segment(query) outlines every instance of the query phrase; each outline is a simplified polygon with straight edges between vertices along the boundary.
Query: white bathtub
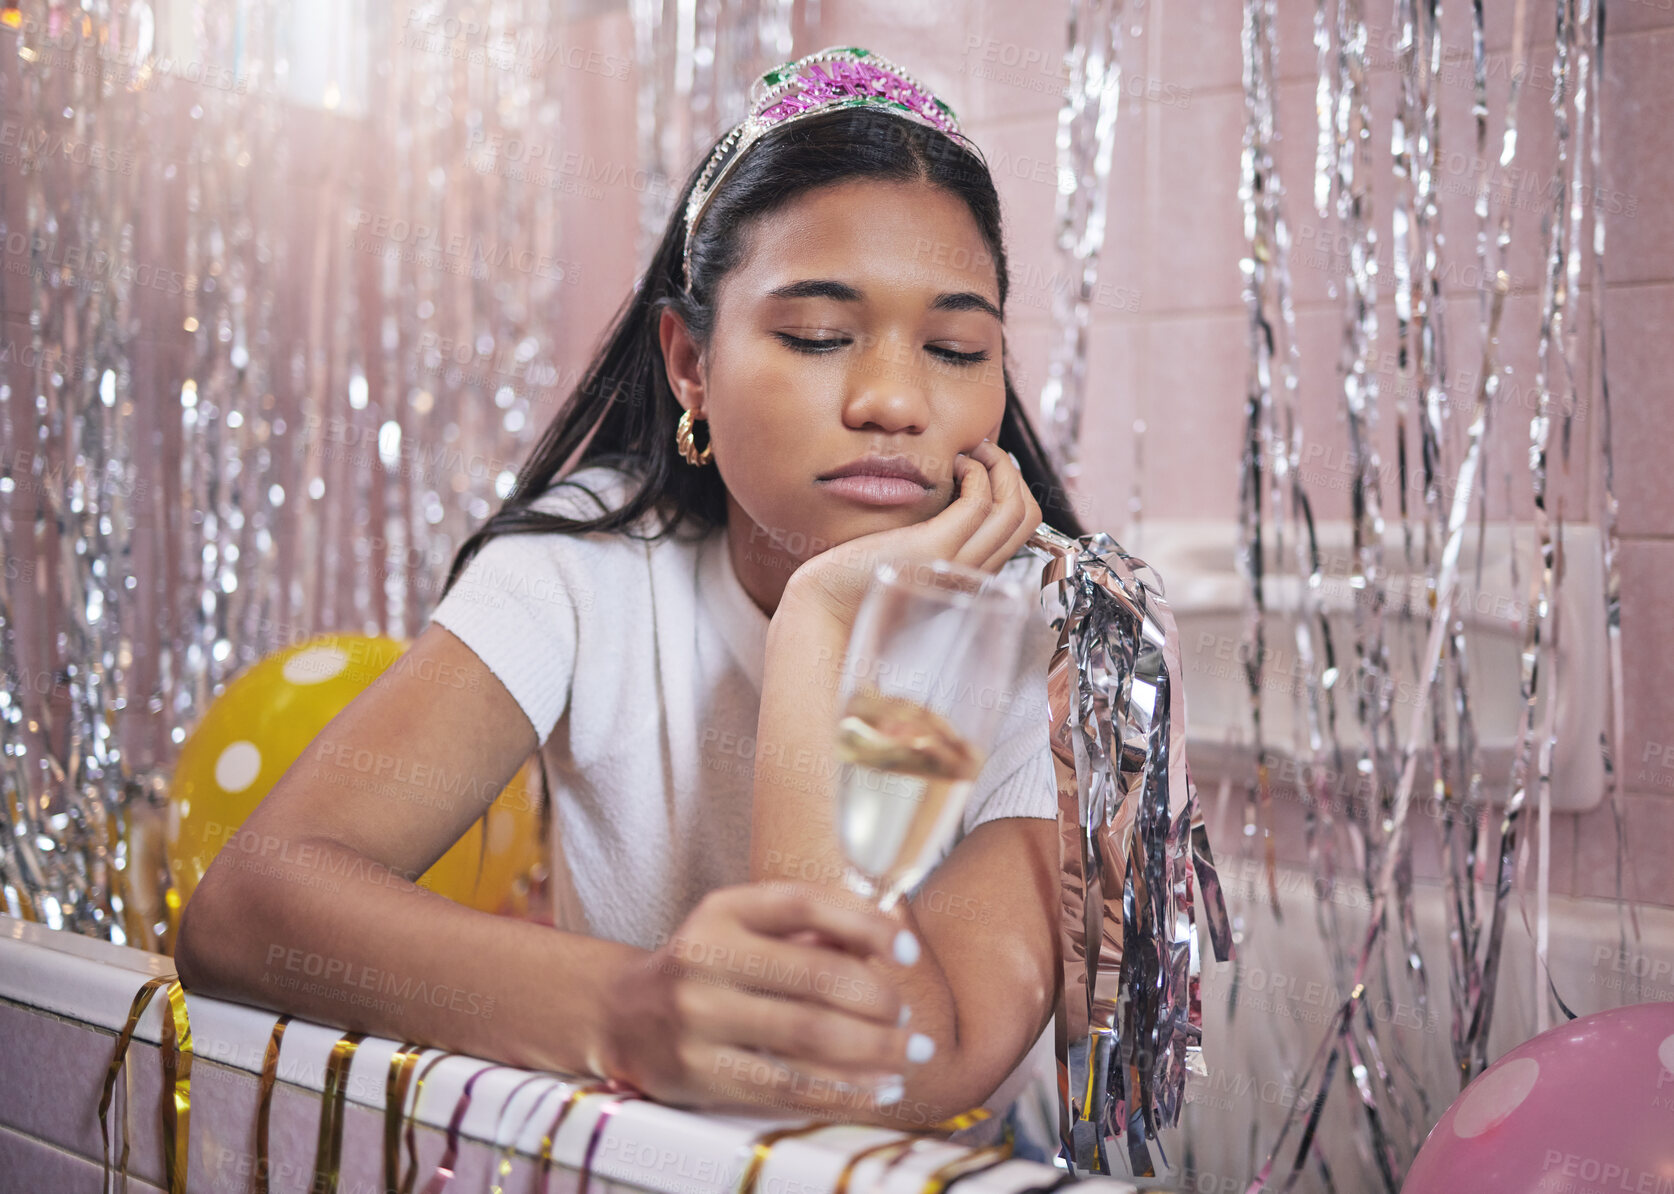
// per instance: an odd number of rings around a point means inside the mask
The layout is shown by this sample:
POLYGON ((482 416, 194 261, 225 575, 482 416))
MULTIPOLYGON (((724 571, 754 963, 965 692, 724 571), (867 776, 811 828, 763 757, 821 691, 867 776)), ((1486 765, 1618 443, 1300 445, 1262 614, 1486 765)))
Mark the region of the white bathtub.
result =
MULTIPOLYGON (((1232 964, 1205 964, 1203 987, 1206 1077, 1193 1080, 1180 1130, 1164 1136, 1175 1168, 1169 1185, 1185 1194, 1241 1194, 1273 1144, 1301 1080, 1300 1070, 1313 1055, 1341 1001, 1316 925, 1311 873, 1282 867, 1277 874, 1284 922, 1276 924, 1269 909, 1263 866, 1231 857, 1220 865, 1230 906, 1245 917, 1239 1009, 1231 1015, 1232 964)), ((1553 896, 1550 905, 1549 965, 1560 996, 1579 1016, 1631 1003, 1674 1000, 1674 908, 1641 907, 1641 939, 1620 953, 1617 904, 1553 896)), ((1374 983, 1369 1002, 1381 1027, 1385 1061, 1411 1067, 1430 1102, 1413 1102, 1414 1130, 1419 1141, 1460 1091, 1449 1044, 1450 1018, 1441 889, 1424 882, 1414 896, 1423 959, 1429 970, 1429 1006, 1421 1008, 1399 980, 1391 1002, 1374 983)), ((1491 1061, 1537 1032, 1533 938, 1517 911, 1514 893, 1488 1055, 1491 1061)), ((1369 1194, 1383 1186, 1361 1143, 1368 1138, 1363 1114, 1339 1067, 1320 1132, 1321 1147, 1339 1194, 1369 1194)), ((1350 934, 1357 939, 1364 922, 1363 900, 1348 894, 1340 905, 1350 934)), ((1326 1189, 1312 1166, 1295 1188, 1300 1192, 1326 1189)), ((1285 1160, 1295 1153, 1296 1135, 1291 1134, 1285 1160)), ((1530 925, 1535 924, 1535 900, 1528 899, 1530 925)), ((1485 908, 1490 893, 1478 891, 1485 908)))
MULTIPOLYGON (((107 1066, 134 995, 147 978, 173 973, 167 958, 0 916, 0 1194, 68 1194, 100 1191, 102 1148, 97 1109, 107 1066)), ((252 1189, 258 1080, 274 1013, 189 994, 192 1049, 189 1191, 228 1192, 252 1189)), ((595 1148, 590 1189, 722 1194, 733 1189, 758 1135, 794 1121, 701 1115, 631 1100, 607 1117, 595 1148)), ((518 1194, 536 1189, 540 1138, 572 1086, 551 1075, 522 1086, 529 1073, 500 1066, 477 1081, 460 1127, 461 1143, 449 1194, 486 1192, 502 1146, 516 1136, 516 1160, 505 1189, 518 1194)), ((271 1194, 306 1191, 313 1177, 326 1062, 341 1032, 295 1020, 285 1032, 272 1104, 269 1166, 271 1194)), ((383 1189, 382 1139, 385 1080, 397 1043, 373 1037, 362 1041, 348 1070, 340 1194, 373 1194, 383 1189)), ((819 1194, 830 1189, 852 1153, 902 1134, 865 1126, 837 1125, 774 1145, 757 1177, 758 1194, 819 1194)), ((130 1053, 133 1190, 154 1192, 163 1182, 159 1048, 165 1000, 160 992, 138 1023, 130 1053)), ((429 1072, 417 1106, 420 1192, 442 1156, 448 1125, 466 1081, 488 1063, 452 1056, 429 1072)), ((970 1151, 943 1141, 925 1140, 884 1176, 881 1159, 860 1162, 849 1189, 887 1194, 917 1194, 933 1170, 970 1151)), ((550 1190, 575 1191, 582 1158, 611 1098, 596 1093, 581 1100, 556 1134, 550 1190)), ((1013 1159, 958 1184, 958 1194, 1014 1194, 1059 1180, 1062 1170, 1013 1159)), ((1109 1179, 1085 1179, 1087 1190, 1119 1194, 1135 1187, 1109 1179)), ((121 1083, 111 1119, 113 1137, 120 1130, 121 1083)))
MULTIPOLYGON (((1232 966, 1205 961, 1203 983, 1206 1077, 1193 1079, 1182 1126, 1163 1135, 1171 1170, 1139 1188, 1239 1194, 1275 1139, 1301 1075, 1339 1001, 1315 919, 1310 874, 1294 866, 1281 868, 1282 926, 1266 907, 1264 877, 1222 825, 1214 837, 1229 905, 1244 918, 1240 1008, 1231 1015, 1232 966)), ((98 1189, 101 1146, 95 1107, 116 1032, 141 981, 169 970, 168 959, 0 917, 0 1191, 98 1189)), ((1244 714, 1240 676, 1215 670, 1216 651, 1239 636, 1239 595, 1225 529, 1153 528, 1159 550, 1134 545, 1164 572, 1187 651, 1187 693, 1195 776, 1213 815, 1218 775, 1240 767, 1236 752, 1221 750, 1244 714)), ((190 1005, 196 1057, 191 1169, 193 1190, 248 1190, 257 1076, 274 1015, 192 995, 190 1005)), ((700 1116, 635 1102, 613 1115, 596 1154, 597 1189, 716 1191, 730 1189, 749 1141, 778 1122, 700 1116)), ((1618 911, 1613 903, 1552 897, 1550 963, 1560 994, 1581 1014, 1633 1002, 1674 999, 1674 908, 1642 908, 1643 939, 1618 952, 1618 911)), ((1431 984, 1428 1007, 1420 1007, 1400 985, 1392 1003, 1373 993, 1389 1052, 1411 1068, 1429 1103, 1414 1099, 1412 1131, 1419 1139, 1458 1092, 1448 1044, 1448 1001, 1439 887, 1421 882, 1416 907, 1431 984)), ((287 1032, 273 1114, 273 1194, 305 1188, 311 1176, 325 1060, 340 1034, 335 1029, 295 1022, 287 1032)), ((562 1095, 556 1080, 523 1088, 500 1121, 523 1072, 504 1069, 487 1074, 473 1092, 452 1190, 485 1190, 496 1150, 542 1094, 554 1109, 562 1095)), ((351 1072, 342 1194, 369 1194, 379 1188, 384 1075, 397 1043, 374 1038, 362 1043, 351 1072)), ((757 1187, 764 1194, 808 1194, 829 1189, 848 1154, 889 1135, 878 1128, 838 1127, 774 1147, 757 1187)), ((1490 1058, 1526 1039, 1539 1027, 1532 943, 1517 915, 1507 932, 1490 1058)), ((162 1178, 157 1126, 161 1008, 155 1004, 141 1021, 134 1050, 134 1170, 142 1190, 162 1178)), ((1339 1078, 1319 1138, 1340 1192, 1376 1190, 1360 1113, 1339 1078)), ((416 1113, 425 1175, 441 1154, 448 1119, 464 1083, 483 1063, 460 1058, 441 1063, 427 1082, 416 1113)), ((921 1155, 879 1179, 877 1163, 862 1163, 850 1189, 911 1192, 956 1150, 949 1144, 925 1144, 921 1155)), ((555 1188, 574 1189, 581 1157, 604 1099, 593 1095, 567 1121, 556 1142, 555 1188)), ((959 1194, 1018 1192, 1056 1179, 1057 1170, 1016 1161, 958 1186, 959 1194)), ((531 1161, 548 1114, 543 1110, 516 1141, 521 1156, 507 1190, 530 1190, 531 1161)), ((1588 807, 1598 796, 1578 775, 1560 807, 1588 807)), ((1348 935, 1357 936, 1364 911, 1351 896, 1342 907, 1348 935)), ((1566 733, 1596 742, 1596 725, 1568 719, 1566 733)), ((1292 847, 1298 831, 1294 801, 1280 801, 1292 847)), ((1503 709, 1483 715, 1491 740, 1507 723, 1503 709)), ((1478 648, 1505 655, 1484 622, 1478 648)), ((1274 741, 1288 737, 1279 712, 1289 699, 1274 703, 1274 741)), ((1121 1191, 1135 1186, 1093 1179, 1088 1188, 1121 1191)), ((1298 1189, 1324 1189, 1311 1169, 1298 1189)), ((1585 633, 1580 623, 1564 632, 1572 645, 1585 633)), ((1586 611, 1579 597, 1568 605, 1578 619, 1586 611)))
MULTIPOLYGON (((1259 846, 1241 834, 1246 786, 1255 776, 1243 648, 1246 588, 1235 562, 1236 525, 1226 520, 1152 522, 1130 547, 1160 573, 1179 630, 1185 675, 1189 753, 1231 910, 1244 918, 1238 1010, 1229 1007, 1235 967, 1206 960, 1202 985, 1207 1079, 1195 1079, 1181 1129, 1165 1138, 1179 1191, 1242 1194, 1273 1145, 1303 1074, 1342 1000, 1317 923, 1312 875, 1305 863, 1302 804, 1285 772, 1302 728, 1294 612, 1302 592, 1290 557, 1280 561, 1267 541, 1267 657, 1262 700, 1265 745, 1273 771, 1282 924, 1270 912, 1259 846)), ((1510 773, 1518 711, 1517 668, 1533 545, 1530 528, 1489 525, 1480 584, 1476 575, 1476 530, 1470 527, 1462 554, 1458 606, 1467 625, 1473 706, 1489 793, 1504 794, 1510 773), (1513 549, 1523 570, 1514 584, 1513 549)), ((1563 539, 1569 562, 1558 604, 1560 659, 1543 675, 1561 674, 1552 798, 1554 813, 1596 808, 1604 791, 1598 740, 1605 690, 1602 589, 1597 528, 1571 525, 1563 539)), ((1391 1001, 1374 985, 1373 1009, 1385 1026, 1385 1061, 1412 1068, 1411 1134, 1420 1140, 1460 1090, 1449 1042, 1451 1017, 1437 822, 1416 803, 1409 821, 1418 883, 1414 904, 1430 989, 1426 1007, 1399 981, 1391 1001)), ((1619 952, 1619 912, 1615 902, 1552 896, 1550 904, 1550 968, 1559 993, 1578 1015, 1642 1001, 1674 999, 1674 908, 1641 908, 1642 939, 1619 952)), ((1514 894, 1487 1057, 1494 1059, 1540 1030, 1534 948, 1514 894)), ((1367 1150, 1365 1117, 1339 1069, 1318 1138, 1337 1191, 1347 1194, 1383 1189, 1367 1150)), ((1340 668, 1353 670, 1354 589, 1349 527, 1321 522, 1318 532, 1324 582, 1317 596, 1332 628, 1340 668)), ((1406 740, 1416 659, 1425 633, 1423 615, 1403 619, 1397 600, 1386 611, 1400 740, 1406 740)), ((1391 518, 1384 546, 1391 596, 1411 595, 1422 609, 1424 578, 1405 571, 1399 527, 1391 518)), ((1346 938, 1359 941, 1366 903, 1360 891, 1344 891, 1338 902, 1346 938)), ((1343 684, 1336 700, 1345 749, 1351 761, 1359 740, 1351 691, 1343 684)), ((1529 924, 1536 922, 1534 857, 1525 873, 1529 924)), ((1295 1189, 1324 1190, 1317 1168, 1310 1168, 1295 1189)), ((1495 808, 1483 848, 1494 850, 1500 809, 1495 808)), ((1532 805, 1521 822, 1526 840, 1537 818, 1532 805)), ((1491 909, 1491 892, 1480 890, 1477 905, 1491 909)), ((1398 1120, 1392 1127, 1402 1142, 1410 1133, 1398 1120)))

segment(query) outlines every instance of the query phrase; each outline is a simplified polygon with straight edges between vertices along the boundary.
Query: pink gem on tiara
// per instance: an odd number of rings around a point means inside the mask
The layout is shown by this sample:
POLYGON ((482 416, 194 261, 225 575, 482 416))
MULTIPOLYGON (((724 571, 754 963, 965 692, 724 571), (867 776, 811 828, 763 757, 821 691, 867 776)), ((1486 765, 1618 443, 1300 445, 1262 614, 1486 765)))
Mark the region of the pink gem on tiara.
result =
POLYGON ((914 83, 895 72, 871 63, 838 58, 829 62, 829 75, 818 62, 808 62, 794 77, 801 89, 781 96, 778 102, 760 112, 757 118, 764 124, 775 124, 787 118, 839 100, 854 98, 885 98, 911 109, 946 133, 958 132, 957 124, 935 99, 914 83))
POLYGON ((685 213, 686 233, 681 265, 689 288, 692 234, 709 201, 735 164, 760 137, 784 123, 830 110, 864 106, 928 125, 955 139, 964 140, 953 110, 902 69, 869 51, 853 47, 831 47, 764 73, 752 84, 750 112, 716 147, 689 196, 685 213))

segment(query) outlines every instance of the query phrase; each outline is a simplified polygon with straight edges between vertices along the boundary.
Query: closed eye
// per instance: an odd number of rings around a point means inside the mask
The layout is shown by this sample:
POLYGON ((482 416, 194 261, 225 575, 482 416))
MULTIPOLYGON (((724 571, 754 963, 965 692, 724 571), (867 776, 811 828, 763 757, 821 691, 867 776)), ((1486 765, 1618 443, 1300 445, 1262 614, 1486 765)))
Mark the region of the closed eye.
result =
MULTIPOLYGON (((842 336, 817 338, 799 337, 786 332, 776 331, 773 335, 788 347, 796 351, 813 355, 826 354, 854 343, 851 337, 842 336)), ((926 345, 926 351, 946 362, 957 364, 975 364, 987 361, 990 354, 985 350, 964 352, 935 345, 926 345)))
POLYGON ((969 352, 963 352, 934 345, 929 345, 926 350, 937 356, 952 363, 967 364, 983 363, 989 359, 989 353, 985 350, 977 350, 969 352))
POLYGON ((825 354, 852 343, 852 338, 842 336, 816 339, 795 336, 785 332, 773 332, 775 336, 788 347, 796 351, 812 354, 825 354))

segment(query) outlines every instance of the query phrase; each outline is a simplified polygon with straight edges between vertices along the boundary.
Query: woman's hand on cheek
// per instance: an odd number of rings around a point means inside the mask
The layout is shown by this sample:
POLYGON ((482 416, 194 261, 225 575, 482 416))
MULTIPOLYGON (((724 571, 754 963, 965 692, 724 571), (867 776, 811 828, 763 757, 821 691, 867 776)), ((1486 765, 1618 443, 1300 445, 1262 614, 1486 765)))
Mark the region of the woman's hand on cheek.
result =
POLYGON ((924 522, 858 537, 810 558, 791 576, 785 596, 816 604, 847 625, 851 625, 874 568, 881 562, 912 564, 944 560, 995 574, 1024 544, 1041 524, 1042 510, 1010 456, 987 439, 969 453, 956 456, 954 464, 955 497, 944 510, 924 522))
MULTIPOLYGON (((1014 460, 991 440, 985 440, 963 458, 959 495, 941 517, 945 517, 956 509, 965 496, 965 485, 973 481, 987 489, 979 522, 971 510, 960 514, 962 524, 976 523, 970 533, 947 560, 996 574, 1035 532, 1043 519, 1040 505, 1027 486, 1014 460)), ((948 530, 950 540, 958 540, 958 525, 948 530)))

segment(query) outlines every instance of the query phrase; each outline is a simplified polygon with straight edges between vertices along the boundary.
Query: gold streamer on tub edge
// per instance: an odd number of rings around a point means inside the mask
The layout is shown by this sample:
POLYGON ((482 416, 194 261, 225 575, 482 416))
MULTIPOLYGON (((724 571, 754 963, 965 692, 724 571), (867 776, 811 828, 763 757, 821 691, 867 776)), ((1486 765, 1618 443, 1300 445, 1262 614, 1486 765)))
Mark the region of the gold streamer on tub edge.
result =
POLYGON ((915 1133, 907 1136, 889 1140, 861 1149, 849 1157, 834 1183, 833 1194, 847 1194, 855 1170, 862 1161, 875 1156, 883 1156, 892 1152, 897 1155, 889 1159, 891 1163, 905 1155, 918 1140, 925 1138, 922 1134, 915 1133))
POLYGON ((471 1104, 476 1082, 491 1071, 508 1068, 495 1062, 481 1067, 468 1077, 451 1113, 445 1135, 444 1151, 425 1187, 425 1194, 438 1194, 452 1178, 460 1149, 460 1139, 463 1120, 471 1104))
POLYGON ((608 1082, 600 1082, 577 1087, 568 1095, 553 1121, 543 1135, 540 1157, 540 1178, 542 1191, 547 1189, 553 1158, 552 1148, 560 1128, 583 1097, 593 1094, 613 1093, 617 1088, 615 1084, 608 1082))
POLYGON ((549 1095, 563 1089, 563 1079, 554 1080, 552 1074, 530 1074, 510 1092, 496 1122, 494 1139, 498 1147, 498 1155, 493 1171, 490 1194, 504 1194, 504 1185, 515 1164, 517 1142, 549 1095), (509 1111, 518 1093, 530 1084, 543 1079, 554 1083, 548 1089, 538 1094, 518 1127, 503 1144, 499 1144, 509 1111))
POLYGON ((267 1194, 270 1168, 269 1145, 272 1097, 285 1030, 292 1018, 287 1012, 276 1020, 264 1052, 263 1067, 258 1086, 258 1106, 255 1132, 256 1148, 254 1183, 254 1194, 267 1194))
POLYGON ((591 1186, 594 1158, 605 1127, 618 1111, 629 1102, 645 1097, 637 1092, 630 1091, 614 1093, 602 1106, 590 1132, 579 1171, 579 1183, 577 1194, 586 1194, 591 1186))
MULTIPOLYGON (((111 1060, 108 1064, 98 1111, 104 1147, 103 1174, 103 1194, 111 1194, 111 1164, 108 1113, 113 1098, 116 1080, 125 1066, 128 1047, 138 1020, 145 1010, 158 988, 171 980, 173 976, 164 976, 150 979, 142 985, 133 998, 127 1019, 118 1037, 111 1060)), ((128 1140, 128 1102, 124 1099, 122 1132, 123 1144, 119 1164, 124 1190, 127 1182, 128 1140)))
POLYGON ((772 1130, 762 1134, 745 1146, 749 1158, 735 1186, 735 1194, 754 1194, 761 1170, 774 1146, 782 1140, 809 1135, 835 1125, 830 1122, 819 1122, 772 1130))
POLYGON ((420 1043, 408 1042, 401 1045, 391 1057, 386 1078, 382 1144, 383 1191, 400 1191, 400 1145, 402 1117, 414 1070, 424 1048, 420 1043))
POLYGON ((166 986, 167 1007, 162 1024, 162 1041, 164 1152, 166 1183, 172 1194, 185 1194, 189 1163, 190 1082, 193 1053, 192 1040, 184 989, 176 978, 166 986))
POLYGON ((920 1194, 942 1194, 955 1183, 997 1167, 1013 1157, 1014 1144, 1009 1134, 1003 1143, 979 1149, 946 1163, 928 1175, 920 1194))
POLYGON ((458 1055, 450 1052, 441 1052, 427 1062, 416 1078, 412 1105, 405 1113, 405 1138, 408 1157, 408 1168, 400 1187, 401 1194, 412 1194, 419 1167, 416 1134, 417 1112, 425 1080, 433 1069, 444 1060, 458 1055))
MULTIPOLYGON (((168 1005, 163 1021, 159 1054, 163 1077, 162 1100, 163 1155, 166 1185, 171 1194, 185 1194, 189 1152, 189 1126, 192 1043, 185 994, 176 975, 157 976, 143 983, 131 1001, 130 1012, 116 1042, 106 1073, 98 1110, 103 1144, 103 1191, 110 1194, 112 1178, 108 1116, 118 1076, 125 1070, 128 1053, 137 1024, 159 989, 165 989, 168 1005)), ((129 1138, 129 1100, 124 1098, 122 1118, 122 1149, 117 1163, 124 1191, 128 1180, 129 1138)))
POLYGON ((324 1078, 314 1172, 309 1189, 314 1194, 336 1194, 338 1188, 347 1094, 347 1074, 358 1046, 368 1034, 361 1032, 348 1032, 334 1044, 327 1065, 324 1078))

